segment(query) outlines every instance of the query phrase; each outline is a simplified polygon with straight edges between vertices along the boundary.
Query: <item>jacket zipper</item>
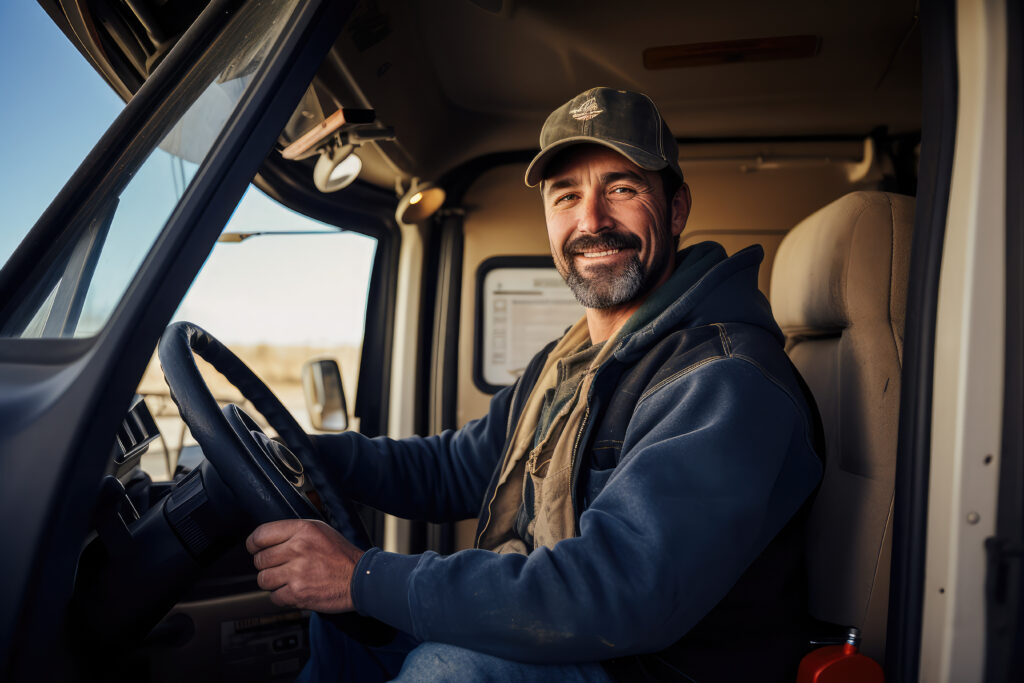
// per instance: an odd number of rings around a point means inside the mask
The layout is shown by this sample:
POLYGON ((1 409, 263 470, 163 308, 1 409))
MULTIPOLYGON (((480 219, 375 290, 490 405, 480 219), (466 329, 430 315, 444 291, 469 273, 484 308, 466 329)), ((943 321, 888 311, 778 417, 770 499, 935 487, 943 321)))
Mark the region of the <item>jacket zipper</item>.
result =
MULTIPOLYGON (((590 391, 588 393, 586 409, 578 431, 576 437, 570 457, 570 470, 571 474, 570 483, 570 498, 574 520, 574 535, 578 535, 578 514, 576 488, 578 480, 578 474, 576 471, 576 459, 581 439, 589 419, 591 402, 590 397, 590 391)), ((596 373, 594 382, 596 382, 596 373)))

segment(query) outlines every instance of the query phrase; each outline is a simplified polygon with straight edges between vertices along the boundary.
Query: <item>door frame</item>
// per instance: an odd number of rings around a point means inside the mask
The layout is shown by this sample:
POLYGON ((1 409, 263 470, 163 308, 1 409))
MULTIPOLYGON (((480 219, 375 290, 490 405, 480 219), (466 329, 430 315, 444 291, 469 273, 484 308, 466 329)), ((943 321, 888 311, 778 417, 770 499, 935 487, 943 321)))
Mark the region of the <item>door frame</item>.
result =
MULTIPOLYGON (((5 534, 4 580, 0 585, 0 679, 66 679, 76 675, 70 652, 74 634, 66 633, 64 623, 82 539, 88 534, 99 481, 105 470, 116 430, 160 334, 215 243, 222 228, 342 28, 354 2, 300 0, 280 36, 167 222, 108 322, 96 336, 88 339, 0 340, 0 516, 18 523, 5 534)), ((119 163, 153 144, 144 134, 146 124, 159 115, 166 100, 186 79, 199 54, 242 4, 237 0, 213 0, 123 111, 0 272, 0 323, 9 315, 53 244, 77 210, 114 185, 119 163)))

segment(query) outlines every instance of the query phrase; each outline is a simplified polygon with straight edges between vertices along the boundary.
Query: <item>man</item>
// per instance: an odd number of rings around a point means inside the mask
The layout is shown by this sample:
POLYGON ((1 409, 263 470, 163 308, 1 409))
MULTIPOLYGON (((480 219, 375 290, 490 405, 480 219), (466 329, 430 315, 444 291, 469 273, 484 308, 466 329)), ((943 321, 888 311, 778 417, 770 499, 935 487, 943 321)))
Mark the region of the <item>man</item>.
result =
POLYGON ((332 668, 357 666, 350 675, 367 676, 363 662, 378 662, 382 676, 393 675, 406 656, 400 680, 699 680, 794 680, 804 614, 799 510, 818 483, 822 467, 814 449, 815 425, 798 377, 783 351, 781 334, 756 283, 762 252, 757 246, 727 258, 720 246, 709 242, 675 252, 691 206, 674 139, 651 100, 637 93, 598 88, 583 92, 550 115, 541 132, 541 150, 526 172, 527 186, 539 184, 554 262, 587 315, 535 357, 517 384, 494 395, 488 415, 458 430, 427 438, 368 439, 352 433, 317 438, 328 473, 349 496, 395 515, 448 522, 480 514, 475 548, 444 557, 357 550, 324 523, 291 520, 262 525, 247 541, 263 586, 276 602, 330 613, 356 609, 404 632, 391 650, 361 649, 318 616, 311 627, 314 654, 305 675, 311 679, 338 675, 332 668))

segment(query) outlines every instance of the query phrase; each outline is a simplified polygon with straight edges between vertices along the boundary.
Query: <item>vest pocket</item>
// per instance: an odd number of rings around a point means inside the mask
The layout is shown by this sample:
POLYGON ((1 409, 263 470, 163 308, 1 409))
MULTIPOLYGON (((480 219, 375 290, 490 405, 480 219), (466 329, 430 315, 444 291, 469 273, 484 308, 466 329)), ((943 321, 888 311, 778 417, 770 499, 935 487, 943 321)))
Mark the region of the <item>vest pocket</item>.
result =
MULTIPOLYGON (((532 529, 534 548, 543 546, 552 547, 559 541, 574 535, 575 527, 575 517, 571 502, 570 487, 571 469, 567 467, 560 470, 548 473, 544 476, 530 474, 535 496, 534 508, 535 512, 532 529)), ((545 472, 549 469, 545 465, 545 472)))

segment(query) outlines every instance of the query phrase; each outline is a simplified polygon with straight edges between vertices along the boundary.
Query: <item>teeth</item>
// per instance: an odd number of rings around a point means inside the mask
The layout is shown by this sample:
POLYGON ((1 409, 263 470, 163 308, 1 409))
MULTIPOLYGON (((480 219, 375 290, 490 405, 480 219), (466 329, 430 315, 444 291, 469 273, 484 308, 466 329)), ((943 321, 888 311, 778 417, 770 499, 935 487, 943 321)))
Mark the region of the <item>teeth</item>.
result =
POLYGON ((614 254, 619 252, 619 249, 612 249, 608 250, 599 252, 584 252, 583 255, 586 258, 595 258, 614 254))

